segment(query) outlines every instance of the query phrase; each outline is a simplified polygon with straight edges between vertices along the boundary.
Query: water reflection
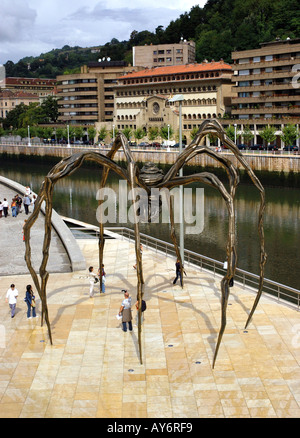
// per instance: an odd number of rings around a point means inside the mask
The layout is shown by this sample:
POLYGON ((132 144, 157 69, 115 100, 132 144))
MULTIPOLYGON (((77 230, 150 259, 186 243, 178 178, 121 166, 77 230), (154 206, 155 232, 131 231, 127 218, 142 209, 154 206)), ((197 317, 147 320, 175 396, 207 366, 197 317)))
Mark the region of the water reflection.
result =
MULTIPOLYGON (((300 191, 296 189, 266 188, 266 195, 267 204, 265 218, 265 235, 268 258, 266 266, 266 277, 275 281, 300 289, 300 281, 298 277, 300 254, 299 250, 300 238, 300 191)), ((100 185, 101 171, 93 167, 79 169, 76 173, 67 178, 61 180, 55 185, 53 205, 58 213, 67 216, 86 222, 97 225, 96 212, 98 205, 96 195, 100 185)), ((218 191, 208 186, 196 184, 188 187, 204 187, 204 227, 202 233, 194 235, 185 235, 185 244, 186 248, 213 258, 223 261, 225 256, 228 227, 228 216, 226 206, 218 191)), ((257 225, 259 206, 259 194, 255 187, 244 185, 238 188, 235 205, 236 214, 238 257, 238 266, 243 269, 258 274, 259 243, 257 229, 257 225)), ((52 165, 31 165, 19 163, 12 164, 5 162, 0 164, 0 173, 25 185, 29 184, 34 191, 38 191, 45 175, 51 169, 52 165)), ((155 224, 140 224, 141 232, 170 242, 170 225, 165 223, 155 224)), ((118 177, 111 173, 108 181, 107 186, 118 192, 118 177)), ((117 222, 106 226, 126 226, 133 228, 132 224, 119 223, 117 213, 117 222)), ((175 227, 179 236, 179 226, 175 227)))

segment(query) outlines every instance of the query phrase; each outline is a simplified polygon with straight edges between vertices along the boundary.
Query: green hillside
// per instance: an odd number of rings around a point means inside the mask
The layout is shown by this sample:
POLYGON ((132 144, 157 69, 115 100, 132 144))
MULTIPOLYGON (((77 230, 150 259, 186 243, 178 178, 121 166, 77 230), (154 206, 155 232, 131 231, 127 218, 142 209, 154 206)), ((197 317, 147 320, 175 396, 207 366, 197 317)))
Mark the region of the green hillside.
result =
POLYGON ((109 42, 96 48, 86 48, 65 46, 61 49, 56 49, 36 57, 26 57, 15 63, 8 61, 5 65, 7 76, 40 77, 54 78, 60 74, 79 71, 81 65, 109 56, 113 60, 125 60, 130 63, 132 59, 132 47, 136 45, 179 42, 181 37, 188 40, 193 39, 196 44, 196 61, 200 62, 205 59, 212 60, 218 60, 222 58, 227 62, 231 62, 231 51, 236 50, 243 50, 253 48, 259 48, 259 43, 273 40, 277 37, 282 39, 300 37, 300 12, 298 0, 208 0, 203 8, 196 6, 173 21, 165 28, 158 26, 153 33, 146 30, 139 32, 134 30, 131 34, 129 40, 121 42, 114 38, 109 42))

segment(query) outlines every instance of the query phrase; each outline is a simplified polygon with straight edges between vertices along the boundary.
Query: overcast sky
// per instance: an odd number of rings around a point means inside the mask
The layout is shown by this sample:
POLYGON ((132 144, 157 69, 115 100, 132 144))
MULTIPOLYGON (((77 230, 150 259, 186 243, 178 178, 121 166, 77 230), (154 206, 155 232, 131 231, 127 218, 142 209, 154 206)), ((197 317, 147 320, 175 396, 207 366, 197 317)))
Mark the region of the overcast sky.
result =
POLYGON ((26 56, 36 56, 56 48, 61 48, 65 45, 85 47, 104 44, 115 38, 121 41, 128 40, 133 30, 141 31, 145 30, 154 31, 157 26, 161 25, 165 27, 173 20, 177 19, 183 12, 189 12, 192 7, 198 4, 203 7, 207 0, 194 1, 190 0, 91 0, 86 1, 80 0, 0 0, 0 65, 9 60, 15 62, 26 56))

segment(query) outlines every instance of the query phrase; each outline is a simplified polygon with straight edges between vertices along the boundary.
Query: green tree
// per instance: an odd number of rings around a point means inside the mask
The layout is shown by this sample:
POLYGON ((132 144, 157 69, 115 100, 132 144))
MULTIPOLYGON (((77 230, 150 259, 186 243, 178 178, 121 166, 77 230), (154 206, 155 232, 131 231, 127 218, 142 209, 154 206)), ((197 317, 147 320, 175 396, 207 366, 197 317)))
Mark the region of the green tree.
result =
POLYGON ((280 135, 280 137, 286 146, 290 146, 293 145, 297 138, 299 138, 300 135, 298 131, 296 126, 292 124, 287 124, 289 125, 285 125, 282 131, 282 135, 280 135))
POLYGON ((145 134, 145 130, 144 132, 143 128, 137 128, 134 132, 134 136, 135 140, 142 140, 140 139, 144 138, 145 134))
POLYGON ((244 142, 247 144, 249 144, 254 137, 254 136, 249 127, 249 125, 245 125, 247 126, 244 126, 243 130, 242 135, 244 139, 244 142))
POLYGON ((132 133, 132 129, 129 127, 125 127, 122 131, 125 136, 127 139, 129 141, 131 137, 132 133))
POLYGON ((96 131, 95 127, 91 126, 89 126, 87 131, 88 133, 89 140, 93 142, 94 145, 94 139, 96 135, 96 131))
POLYGON ((159 135, 159 128, 155 126, 151 127, 151 125, 148 129, 148 137, 150 141, 150 142, 154 142, 154 140, 156 140, 159 135))
POLYGON ((100 142, 104 141, 108 133, 107 129, 106 127, 102 127, 102 129, 101 127, 98 133, 98 139, 100 142))
POLYGON ((276 140, 276 136, 275 131, 276 133, 276 128, 268 125, 259 133, 261 137, 267 144, 268 145, 276 140))
POLYGON ((160 137, 165 140, 171 139, 174 133, 174 132, 171 126, 170 125, 168 129, 168 126, 166 125, 162 127, 161 128, 159 132, 160 137))
POLYGON ((231 125, 225 129, 226 134, 234 143, 235 137, 235 130, 234 126, 231 125))
POLYGON ((46 99, 44 99, 41 105, 42 108, 46 117, 48 118, 49 122, 54 123, 57 121, 58 117, 58 99, 54 97, 49 95, 46 99))
POLYGON ((80 138, 81 140, 84 134, 84 128, 81 126, 76 126, 75 129, 75 137, 80 140, 80 138))

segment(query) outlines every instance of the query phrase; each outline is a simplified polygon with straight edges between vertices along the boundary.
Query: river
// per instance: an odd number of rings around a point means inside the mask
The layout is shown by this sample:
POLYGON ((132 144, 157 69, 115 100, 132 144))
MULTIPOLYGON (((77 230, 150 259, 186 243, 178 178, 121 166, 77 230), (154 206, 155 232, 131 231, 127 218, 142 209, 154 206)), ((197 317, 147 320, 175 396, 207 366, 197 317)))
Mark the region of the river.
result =
MULTIPOLYGON (((268 256, 265 275, 267 278, 295 288, 300 290, 300 281, 299 277, 300 267, 300 189, 266 187, 266 209, 264 222, 266 249, 268 256)), ((96 197, 102 172, 92 166, 80 169, 74 174, 57 182, 54 192, 53 206, 59 214, 93 224, 97 226, 96 212, 98 204, 96 197)), ((193 190, 193 200, 195 200, 196 187, 203 188, 204 201, 203 207, 204 213, 203 231, 198 234, 185 234, 185 248, 218 260, 223 261, 226 256, 226 244, 228 229, 228 217, 225 203, 216 190, 207 185, 189 185, 193 190)), ((254 186, 245 184, 238 187, 235 204, 237 236, 238 267, 247 271, 258 274, 259 270, 259 242, 257 230, 257 223, 260 197, 257 190, 254 186)), ((15 162, 0 160, 0 174, 24 185, 30 185, 33 191, 38 192, 44 177, 52 167, 52 164, 30 164, 26 162, 15 162)), ((170 225, 165 223, 153 224, 146 223, 140 225, 141 232, 166 241, 170 242, 170 225)), ((119 189, 119 178, 111 173, 107 185, 117 193, 119 189)), ((106 226, 126 226, 133 229, 132 223, 121 223, 117 221, 106 226)), ((180 229, 176 225, 177 235, 180 229)))

